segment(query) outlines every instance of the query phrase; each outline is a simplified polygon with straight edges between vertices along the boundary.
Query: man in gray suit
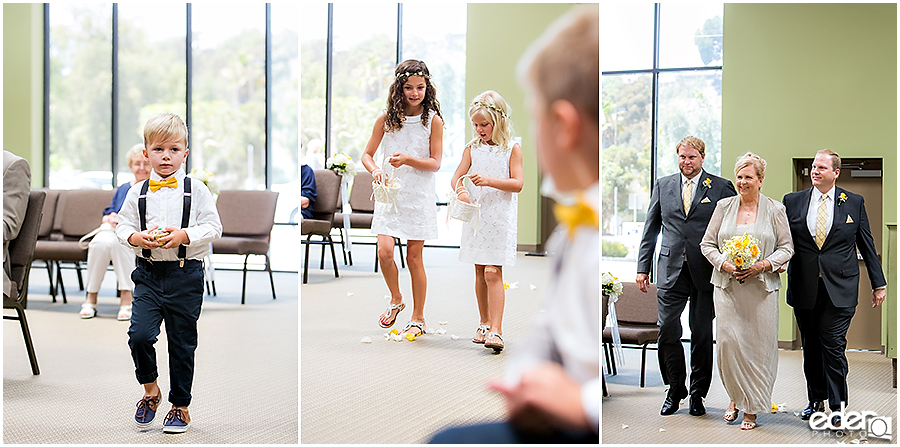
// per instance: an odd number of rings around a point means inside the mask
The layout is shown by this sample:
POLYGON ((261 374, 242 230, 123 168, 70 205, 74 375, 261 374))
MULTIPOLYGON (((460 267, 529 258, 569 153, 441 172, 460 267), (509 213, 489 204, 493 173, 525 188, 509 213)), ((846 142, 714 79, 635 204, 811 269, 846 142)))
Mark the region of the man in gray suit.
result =
POLYGON ((699 244, 706 230, 716 204, 720 199, 736 195, 736 191, 731 181, 708 173, 701 168, 705 157, 705 143, 697 137, 687 136, 676 145, 680 173, 658 179, 653 189, 639 252, 636 281, 640 290, 646 293, 658 235, 662 232, 662 238, 656 278, 659 334, 658 339, 658 357, 663 380, 669 387, 660 415, 671 415, 677 411, 681 400, 691 394, 689 414, 696 416, 705 414, 703 399, 707 395, 712 378, 713 346, 712 322, 714 317, 711 278, 713 268, 700 251, 699 244), (681 339, 682 334, 681 315, 688 301, 691 336, 691 364, 690 391, 685 386, 686 375, 684 354, 681 339))
POLYGON ((8 247, 10 241, 17 237, 27 208, 31 179, 30 168, 26 160, 4 150, 3 155, 3 252, 4 258, 3 269, 4 273, 3 280, 3 294, 9 297, 11 290, 9 255, 8 247))

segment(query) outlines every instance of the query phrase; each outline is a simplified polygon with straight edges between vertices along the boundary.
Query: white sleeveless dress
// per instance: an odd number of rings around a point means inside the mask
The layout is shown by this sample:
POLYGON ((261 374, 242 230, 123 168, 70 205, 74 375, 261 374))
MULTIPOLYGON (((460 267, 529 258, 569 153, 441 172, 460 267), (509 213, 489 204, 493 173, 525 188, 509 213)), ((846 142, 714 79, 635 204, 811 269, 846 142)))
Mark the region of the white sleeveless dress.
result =
MULTIPOLYGON (((469 184, 468 188, 470 197, 481 204, 481 216, 469 222, 464 222, 461 238, 459 257, 459 261, 481 265, 494 265, 511 266, 515 265, 517 242, 517 194, 489 187, 479 187, 469 184)), ((504 179, 511 178, 509 169, 512 142, 509 148, 504 149, 497 146, 482 145, 470 147, 471 163, 469 174, 479 173, 492 177, 504 179)))
MULTIPOLYGON (((407 240, 425 240, 438 238, 437 213, 434 172, 418 170, 406 165, 393 169, 386 161, 381 167, 387 175, 392 175, 400 181, 401 187, 395 201, 396 207, 377 202, 371 228, 372 233, 392 236, 407 240)), ((383 161, 389 158, 390 154, 397 152, 417 158, 430 158, 431 121, 435 113, 430 112, 427 126, 421 125, 421 116, 407 116, 400 130, 385 133, 382 140, 383 161)))

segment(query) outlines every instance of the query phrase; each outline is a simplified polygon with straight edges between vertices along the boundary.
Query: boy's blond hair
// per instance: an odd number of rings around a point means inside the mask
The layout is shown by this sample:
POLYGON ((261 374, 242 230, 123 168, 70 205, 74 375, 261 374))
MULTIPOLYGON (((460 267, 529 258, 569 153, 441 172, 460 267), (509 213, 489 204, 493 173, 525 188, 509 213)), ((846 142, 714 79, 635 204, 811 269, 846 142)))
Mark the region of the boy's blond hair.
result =
POLYGON ((521 59, 517 70, 521 80, 529 82, 547 105, 561 99, 571 103, 590 119, 593 124, 599 126, 599 4, 583 4, 575 7, 551 24, 544 33, 529 48, 521 59))
POLYGON ((179 116, 171 113, 160 113, 151 117, 146 123, 143 130, 144 144, 147 149, 150 149, 152 145, 169 141, 182 143, 187 149, 188 130, 186 125, 179 116))
MULTIPOLYGON (((502 149, 506 150, 512 148, 513 131, 513 127, 509 118, 510 110, 506 102, 499 93, 492 90, 488 90, 476 96, 470 106, 469 111, 470 120, 477 115, 482 115, 493 127, 493 131, 491 140, 502 149)), ((467 146, 478 146, 485 143, 477 134, 474 138, 467 146)))

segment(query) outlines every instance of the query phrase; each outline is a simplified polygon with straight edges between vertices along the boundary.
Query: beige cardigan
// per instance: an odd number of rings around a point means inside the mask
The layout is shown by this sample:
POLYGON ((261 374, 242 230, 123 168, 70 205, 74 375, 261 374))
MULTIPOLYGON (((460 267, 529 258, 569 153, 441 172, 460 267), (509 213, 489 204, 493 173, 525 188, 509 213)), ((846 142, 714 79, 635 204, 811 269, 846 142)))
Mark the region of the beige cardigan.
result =
MULTIPOLYGON (((775 238, 760 238, 761 259, 767 259, 772 265, 772 269, 755 276, 756 280, 764 281, 767 291, 772 292, 781 288, 780 274, 774 273, 793 256, 794 250, 784 205, 759 193, 760 194, 756 223, 756 231, 761 232, 771 232, 775 238)), ((740 202, 740 194, 720 200, 717 204, 700 245, 701 251, 714 268, 710 282, 716 287, 727 288, 735 278, 722 269, 723 263, 727 261, 727 256, 720 251, 719 247, 727 239, 737 233, 737 213, 740 202)), ((747 280, 754 280, 754 276, 747 280)))

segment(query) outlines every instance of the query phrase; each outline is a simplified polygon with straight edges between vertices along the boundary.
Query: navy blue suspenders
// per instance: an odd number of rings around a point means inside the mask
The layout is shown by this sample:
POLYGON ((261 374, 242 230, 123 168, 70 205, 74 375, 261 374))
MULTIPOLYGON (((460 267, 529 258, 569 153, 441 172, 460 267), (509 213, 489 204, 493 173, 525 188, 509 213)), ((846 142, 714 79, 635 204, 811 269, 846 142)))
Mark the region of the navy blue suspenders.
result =
MULTIPOLYGON (((188 227, 189 223, 191 204, 191 177, 184 176, 184 192, 183 209, 181 227, 183 229, 188 227)), ((146 197, 149 186, 149 180, 143 182, 138 200, 140 227, 140 231, 146 231, 146 197)), ((183 262, 186 257, 186 246, 182 244, 178 248, 178 258, 183 262)), ((142 249, 142 257, 150 261, 151 253, 150 249, 142 249)))

